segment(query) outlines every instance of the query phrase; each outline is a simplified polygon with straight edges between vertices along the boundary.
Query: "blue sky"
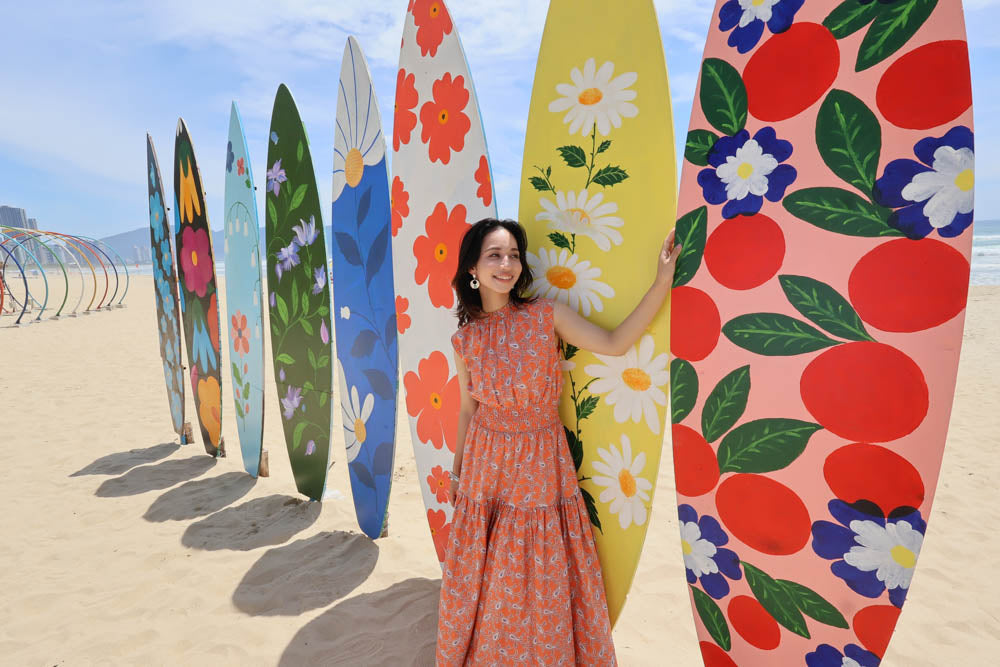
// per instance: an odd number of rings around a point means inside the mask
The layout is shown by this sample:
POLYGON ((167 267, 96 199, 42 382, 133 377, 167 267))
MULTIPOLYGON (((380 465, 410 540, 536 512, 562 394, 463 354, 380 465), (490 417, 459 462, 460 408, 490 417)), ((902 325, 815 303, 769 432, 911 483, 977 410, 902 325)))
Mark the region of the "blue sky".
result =
MULTIPOLYGON (((145 177, 145 132, 152 134, 165 176, 170 173, 176 119, 183 115, 192 134, 206 188, 212 227, 221 228, 224 160, 230 101, 236 99, 243 115, 257 184, 265 171, 266 141, 274 93, 280 82, 291 87, 310 137, 314 163, 324 201, 330 200, 334 117, 341 55, 348 34, 358 37, 372 68, 387 135, 391 136, 391 113, 405 0, 348 1, 186 0, 78 2, 39 0, 6 4, 3 13, 4 68, 0 68, 0 204, 22 207, 46 229, 101 236, 148 225, 145 177)), ((521 155, 533 74, 547 7, 542 0, 451 0, 449 7, 460 32, 476 85, 492 161, 500 216, 516 217, 521 155)), ((964 4, 971 48, 977 143, 977 219, 1000 218, 1000 111, 1000 0, 966 0, 964 4)), ((713 0, 655 0, 669 69, 678 143, 686 129, 713 0)))

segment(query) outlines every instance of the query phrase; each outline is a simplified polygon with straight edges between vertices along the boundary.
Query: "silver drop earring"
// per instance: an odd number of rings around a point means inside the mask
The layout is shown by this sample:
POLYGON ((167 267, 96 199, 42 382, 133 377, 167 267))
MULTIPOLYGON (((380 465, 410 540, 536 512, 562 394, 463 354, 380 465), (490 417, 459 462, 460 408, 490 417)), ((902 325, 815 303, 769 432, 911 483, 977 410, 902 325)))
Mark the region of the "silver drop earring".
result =
POLYGON ((478 277, 473 276, 472 280, 470 281, 470 285, 472 289, 479 289, 480 285, 480 283, 477 278, 478 277))

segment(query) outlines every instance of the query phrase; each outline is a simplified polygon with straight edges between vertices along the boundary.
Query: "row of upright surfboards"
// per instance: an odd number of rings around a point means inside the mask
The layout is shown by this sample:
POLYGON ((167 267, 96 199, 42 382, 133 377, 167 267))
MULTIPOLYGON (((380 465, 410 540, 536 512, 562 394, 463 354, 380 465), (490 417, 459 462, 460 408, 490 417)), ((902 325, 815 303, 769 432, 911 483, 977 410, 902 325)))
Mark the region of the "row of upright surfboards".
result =
MULTIPOLYGON (((541 46, 527 126, 518 216, 528 231, 535 294, 564 301, 604 327, 613 328, 634 307, 655 274, 655 250, 674 224, 682 247, 670 303, 626 356, 609 358, 563 345, 567 383, 560 409, 598 545, 612 622, 621 612, 642 550, 667 424, 671 431, 682 550, 702 653, 706 665, 877 664, 886 650, 919 556, 947 433, 968 287, 974 172, 969 64, 960 3, 928 1, 718 0, 710 25, 685 147, 678 194, 669 85, 653 2, 551 1, 541 46)), ((297 488, 321 500, 331 454, 331 410, 342 411, 344 446, 359 525, 373 539, 383 533, 394 459, 397 376, 401 378, 423 499, 438 558, 443 560, 451 524, 447 492, 460 394, 448 340, 454 329, 452 279, 462 235, 469 224, 497 214, 490 163, 474 87, 453 19, 441 0, 414 0, 406 10, 392 126, 393 174, 385 167, 388 148, 365 58, 353 37, 346 44, 339 85, 334 152, 331 264, 307 137, 287 87, 278 88, 268 140, 265 211, 266 249, 258 248, 254 180, 235 103, 227 148, 225 214, 229 367, 245 468, 257 475, 261 459, 264 333, 269 332, 279 411, 297 488)), ((150 211, 161 347, 174 427, 184 439, 184 387, 190 382, 207 451, 223 450, 219 305, 203 187, 183 120, 175 142, 173 240, 153 145, 148 142, 150 211), (182 366, 179 322, 183 322, 188 367, 182 366)))

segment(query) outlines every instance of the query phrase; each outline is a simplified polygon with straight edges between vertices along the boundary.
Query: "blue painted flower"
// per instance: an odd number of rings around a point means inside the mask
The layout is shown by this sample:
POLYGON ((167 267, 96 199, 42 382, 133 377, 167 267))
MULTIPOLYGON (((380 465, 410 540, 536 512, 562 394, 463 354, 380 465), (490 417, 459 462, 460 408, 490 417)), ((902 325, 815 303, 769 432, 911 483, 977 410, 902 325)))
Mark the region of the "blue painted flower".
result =
POLYGON ((195 321, 193 333, 192 352, 194 356, 194 361, 199 368, 206 370, 216 368, 216 358, 214 349, 207 329, 204 325, 204 321, 200 319, 195 321))
POLYGON ((270 140, 276 145, 278 142, 278 135, 276 132, 272 131, 270 134, 270 140))
POLYGON ((315 269, 314 276, 314 284, 312 290, 312 294, 316 295, 326 288, 327 283, 326 276, 326 266, 320 266, 315 269))
POLYGON ((718 139, 708 155, 709 167, 699 172, 697 179, 702 188, 705 200, 711 204, 725 204, 722 213, 724 218, 732 218, 739 214, 754 215, 760 210, 764 197, 773 202, 781 200, 787 187, 795 180, 798 171, 790 165, 780 164, 791 156, 793 149, 791 142, 778 139, 773 128, 764 126, 751 139, 748 131, 744 129, 733 136, 724 136, 718 139))
POLYGON ((724 598, 731 590, 724 576, 734 580, 742 579, 742 572, 739 566, 739 558, 731 549, 719 548, 728 543, 728 536, 714 517, 704 515, 699 519, 697 512, 691 505, 681 504, 678 508, 682 544, 683 558, 688 582, 692 584, 698 579, 707 594, 716 599, 724 598))
POLYGON ((179 393, 175 391, 170 391, 170 407, 174 425, 180 425, 183 419, 182 399, 179 393))
POLYGON ((879 597, 888 589, 890 602, 898 607, 902 606, 909 588, 927 526, 917 509, 903 508, 893 511, 887 520, 873 504, 863 501, 851 504, 835 499, 828 503, 829 511, 839 523, 816 521, 812 526, 813 549, 820 557, 834 561, 830 570, 858 594, 871 598, 879 597))
POLYGON ((282 248, 278 251, 277 258, 278 262, 275 267, 277 278, 280 282, 283 272, 289 270, 301 262, 297 254, 299 247, 297 243, 294 239, 287 247, 282 248))
POLYGON ((280 192, 280 184, 287 181, 286 171, 281 168, 281 159, 278 159, 271 168, 266 173, 267 182, 266 183, 266 190, 273 191, 275 196, 279 196, 280 192))
POLYGON ((878 667, 881 658, 855 644, 847 644, 842 652, 828 644, 820 644, 815 651, 806 654, 805 659, 808 667, 878 667))
POLYGON ((153 188, 157 187, 156 171, 152 162, 150 162, 149 167, 149 181, 153 188))
POLYGON ((164 238, 164 216, 165 214, 163 204, 159 192, 155 192, 149 198, 150 223, 153 230, 154 238, 155 242, 159 243, 164 238))
POLYGON ((301 388, 289 386, 286 392, 286 396, 280 399, 283 409, 283 414, 286 420, 291 419, 295 411, 300 405, 302 401, 302 392, 301 388))
POLYGON ((774 34, 784 32, 791 26, 794 16, 803 4, 804 0, 729 0, 719 9, 719 29, 724 32, 732 30, 727 42, 729 46, 736 47, 739 53, 746 53, 756 46, 763 34, 765 24, 770 32, 774 34))
POLYGON ((292 229, 296 237, 295 241, 299 247, 305 248, 312 244, 316 239, 318 235, 314 216, 310 216, 310 221, 300 220, 301 225, 295 225, 292 229))
POLYGON ((235 155, 232 149, 232 142, 228 140, 227 144, 227 148, 226 169, 227 173, 231 173, 233 164, 235 160, 235 155))
POLYGON ((874 191, 875 200, 881 205, 895 209, 888 223, 912 239, 921 239, 936 230, 941 237, 954 237, 960 235, 973 222, 974 166, 974 133, 966 126, 956 126, 940 138, 926 137, 915 144, 914 152, 920 162, 909 159, 896 159, 887 165, 881 178, 876 181, 874 191))

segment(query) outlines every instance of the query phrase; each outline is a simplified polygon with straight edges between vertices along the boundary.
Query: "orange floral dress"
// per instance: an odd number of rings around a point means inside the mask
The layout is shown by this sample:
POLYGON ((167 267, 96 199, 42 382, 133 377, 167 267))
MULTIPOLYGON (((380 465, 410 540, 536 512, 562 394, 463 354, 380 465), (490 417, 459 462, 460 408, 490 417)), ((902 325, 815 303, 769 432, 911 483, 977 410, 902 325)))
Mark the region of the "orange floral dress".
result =
POLYGON ((541 299, 518 308, 511 304, 460 328, 451 341, 471 373, 470 394, 480 403, 466 433, 461 477, 442 580, 437 643, 437 665, 616 665, 616 660, 599 560, 558 409, 562 380, 559 350, 553 322, 553 302, 541 299))

